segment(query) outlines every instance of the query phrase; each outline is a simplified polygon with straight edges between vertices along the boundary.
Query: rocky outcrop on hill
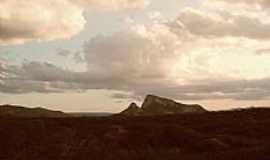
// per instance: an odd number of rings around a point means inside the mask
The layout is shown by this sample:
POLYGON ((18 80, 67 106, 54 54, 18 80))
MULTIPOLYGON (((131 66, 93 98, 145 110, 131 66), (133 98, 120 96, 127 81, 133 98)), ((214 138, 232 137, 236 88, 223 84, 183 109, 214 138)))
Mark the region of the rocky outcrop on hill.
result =
POLYGON ((208 112, 203 107, 197 104, 192 105, 184 104, 176 102, 173 100, 156 96, 154 95, 147 95, 143 103, 141 108, 140 108, 134 103, 131 104, 127 109, 120 113, 120 114, 130 116, 150 115, 159 115, 178 114, 199 113, 201 113, 208 112))
POLYGON ((128 108, 121 112, 120 114, 131 116, 138 116, 142 114, 142 109, 135 103, 131 103, 128 108))

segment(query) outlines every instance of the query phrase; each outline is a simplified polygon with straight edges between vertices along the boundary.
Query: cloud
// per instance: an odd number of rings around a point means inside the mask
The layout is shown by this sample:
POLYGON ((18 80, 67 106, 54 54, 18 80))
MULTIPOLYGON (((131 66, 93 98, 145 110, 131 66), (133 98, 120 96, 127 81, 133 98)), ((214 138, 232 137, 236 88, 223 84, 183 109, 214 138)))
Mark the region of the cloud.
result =
MULTIPOLYGON (((256 51, 261 48, 267 48, 268 44, 270 23, 264 22, 259 18, 248 15, 213 12, 205 12, 192 9, 187 9, 181 11, 177 18, 171 22, 165 23, 158 22, 154 17, 155 22, 148 25, 136 25, 124 30, 108 35, 98 35, 86 42, 78 52, 74 53, 64 50, 59 53, 64 58, 72 57, 78 63, 86 64, 85 71, 77 72, 61 68, 55 64, 43 62, 27 62, 19 66, 4 64, 0 66, 0 92, 17 94, 22 93, 37 92, 48 93, 77 91, 79 92, 94 89, 101 89, 117 91, 112 97, 118 99, 139 99, 147 94, 156 94, 181 100, 229 99, 240 100, 249 100, 268 99, 270 95, 269 91, 270 87, 269 83, 270 69, 267 55, 257 56, 256 51)), ((78 3, 74 1, 76 7, 80 9, 83 5, 92 6, 105 5, 101 2, 87 1, 78 3)), ((105 8, 112 5, 108 4, 105 8)), ((130 1, 121 1, 125 3, 130 1)), ((128 8, 124 6, 119 8, 128 8)), ((111 7, 116 9, 119 7, 111 7)))
POLYGON ((270 95, 270 87, 269 78, 253 80, 215 80, 207 79, 193 82, 189 84, 180 84, 173 81, 168 82, 160 77, 158 82, 156 77, 154 82, 151 78, 146 79, 142 82, 136 82, 131 79, 124 81, 120 81, 122 78, 114 79, 114 80, 101 77, 95 77, 87 72, 81 72, 81 73, 64 70, 51 64, 32 62, 33 63, 26 64, 19 68, 15 68, 9 69, 9 74, 13 74, 13 76, 9 75, 11 77, 0 78, 0 91, 6 93, 27 93, 31 92, 48 93, 66 92, 71 90, 76 91, 84 91, 90 89, 109 89, 119 91, 112 95, 113 98, 118 99, 135 99, 139 100, 147 94, 156 94, 180 100, 230 99, 239 100, 259 100, 268 99, 270 95))
POLYGON ((214 3, 218 2, 223 3, 221 2, 226 3, 228 3, 234 5, 244 5, 253 7, 257 5, 258 6, 261 8, 268 8, 270 7, 270 3, 269 0, 236 0, 238 1, 232 0, 208 0, 210 4, 211 2, 214 3))
POLYGON ((83 10, 68 1, 64 0, 56 0, 58 1, 50 0, 45 1, 41 0, 33 0, 23 1, 9 0, 5 0, 0 2, 0 44, 17 43, 23 43, 29 41, 35 40, 40 41, 46 41, 58 39, 66 39, 70 38, 75 35, 79 32, 84 28, 85 20, 82 14, 83 10))
POLYGON ((58 55, 64 57, 68 57, 74 54, 69 50, 63 49, 59 49, 59 51, 57 53, 58 55))
POLYGON ((174 22, 177 27, 182 30, 183 29, 188 30, 191 34, 207 38, 213 38, 222 37, 220 38, 229 37, 240 37, 259 40, 268 40, 270 37, 270 22, 265 22, 257 18, 244 15, 233 15, 228 13, 226 14, 212 13, 208 13, 193 9, 184 9, 179 15, 176 21, 174 22))
MULTIPOLYGON (((25 63, 21 66, 1 65, 0 70, 1 75, 0 80, 0 91, 6 93, 12 93, 16 94, 21 93, 37 92, 46 93, 60 93, 73 91, 78 92, 94 89, 104 89, 118 91, 111 96, 116 99, 139 99, 147 94, 156 94, 180 100, 230 99, 239 100, 249 100, 268 99, 270 95, 270 85, 268 77, 257 79, 246 79, 239 77, 237 79, 225 78, 217 74, 219 64, 215 66, 211 65, 212 58, 208 59, 201 56, 192 57, 192 54, 187 54, 185 48, 187 43, 193 44, 190 49, 196 51, 198 44, 190 41, 186 42, 186 37, 183 32, 181 37, 170 30, 169 26, 162 24, 156 24, 148 26, 136 26, 124 31, 119 32, 106 36, 97 36, 84 44, 84 60, 87 65, 87 70, 83 72, 74 72, 49 63, 35 62, 25 63), (175 73, 174 66, 175 64, 180 67, 175 73), (216 69, 211 74, 211 68, 216 69), (202 66, 207 68, 201 69, 202 66), (189 58, 185 61, 185 57, 189 58), (188 64, 187 68, 184 67, 188 64)), ((225 64, 228 62, 225 57, 221 57, 225 64)), ((231 62, 232 67, 236 64, 231 62)), ((256 58, 252 58, 256 62, 256 58)))
POLYGON ((63 81, 63 80, 68 82, 68 79, 65 79, 65 75, 72 73, 68 73, 68 72, 51 64, 46 63, 32 62, 31 63, 27 63, 20 66, 6 65, 0 72, 3 76, 0 79, 0 88, 1 92, 6 93, 21 93, 38 92, 47 93, 54 92, 58 92, 62 91, 58 88, 54 88, 50 87, 50 85, 57 81, 63 81))
POLYGON ((260 55, 269 54, 270 54, 270 48, 261 48, 257 50, 256 49, 256 54, 260 55))
POLYGON ((240 100, 256 100, 269 98, 270 94, 270 87, 269 78, 253 80, 215 80, 207 79, 198 81, 194 81, 189 84, 180 84, 174 81, 169 81, 162 77, 151 79, 153 78, 136 79, 123 79, 120 77, 114 77, 114 79, 107 79, 107 77, 98 77, 88 72, 74 72, 62 69, 52 64, 35 62, 31 62, 19 67, 8 67, 8 69, 0 68, 2 73, 4 72, 8 73, 8 76, 0 77, 0 91, 4 93, 28 93, 32 92, 45 93, 54 93, 71 91, 85 91, 91 89, 109 89, 117 91, 121 91, 112 95, 113 98, 120 99, 140 99, 149 93, 156 94, 181 100, 229 99, 240 100))
POLYGON ((173 97, 177 99, 188 100, 194 100, 217 99, 223 99, 246 100, 256 100, 265 99, 269 98, 270 94, 269 89, 270 87, 269 78, 263 78, 265 79, 241 80, 229 80, 225 81, 221 80, 210 80, 212 79, 201 80, 198 82, 194 82, 190 84, 186 85, 181 85, 170 88, 162 88, 151 91, 159 94, 164 94, 168 96, 173 97))
POLYGON ((85 8, 87 7, 90 8, 94 8, 101 9, 99 8, 112 10, 129 9, 142 8, 147 5, 148 2, 145 0, 69 0, 72 2, 85 8))
POLYGON ((269 78, 253 80, 231 80, 227 81, 217 80, 214 81, 210 79, 202 80, 199 82, 194 82, 193 84, 183 85, 175 84, 171 86, 163 84, 163 85, 153 87, 149 86, 143 89, 138 89, 133 92, 129 93, 116 93, 112 95, 113 98, 120 99, 143 99, 144 96, 148 94, 155 94, 179 100, 219 100, 223 99, 242 100, 250 101, 255 100, 262 100, 269 99, 270 95, 269 91, 270 87, 269 78))
POLYGON ((8 76, 2 79, 2 86, 0 89, 3 92, 8 92, 8 88, 11 88, 10 92, 19 93, 29 90, 21 87, 30 85, 33 82, 39 90, 33 88, 32 92, 40 91, 40 85, 44 85, 44 91, 78 90, 99 89, 124 90, 129 90, 133 88, 145 86, 152 84, 158 85, 164 82, 169 82, 170 70, 171 63, 175 60, 178 37, 169 31, 169 29, 164 25, 157 25, 149 27, 145 26, 137 26, 127 30, 108 36, 98 36, 85 43, 84 48, 84 60, 87 64, 87 71, 83 72, 74 72, 62 69, 53 64, 36 62, 26 63, 21 66, 8 66, 8 76), (18 84, 25 84, 23 85, 13 85, 18 84), (15 90, 17 87, 18 91, 15 90))
POLYGON ((17 44, 24 43, 30 41, 46 41, 64 39, 69 39, 83 30, 86 21, 82 13, 87 9, 92 9, 94 8, 99 9, 116 10, 141 7, 144 5, 144 0, 115 0, 111 1, 103 0, 35 0, 20 1, 14 0, 1 0, 0 5, 0 45, 13 44, 17 44))
POLYGON ((98 36, 85 44, 84 53, 85 51, 85 58, 87 62, 89 71, 97 72, 101 76, 106 76, 114 82, 114 78, 122 83, 124 79, 133 79, 140 82, 140 78, 155 78, 164 76, 163 74, 169 69, 169 65, 167 63, 175 58, 175 50, 177 46, 178 37, 170 32, 166 26, 162 25, 156 25, 151 27, 141 26, 135 27, 129 30, 117 33, 110 36, 98 36), (125 78, 120 80, 120 77, 125 78))

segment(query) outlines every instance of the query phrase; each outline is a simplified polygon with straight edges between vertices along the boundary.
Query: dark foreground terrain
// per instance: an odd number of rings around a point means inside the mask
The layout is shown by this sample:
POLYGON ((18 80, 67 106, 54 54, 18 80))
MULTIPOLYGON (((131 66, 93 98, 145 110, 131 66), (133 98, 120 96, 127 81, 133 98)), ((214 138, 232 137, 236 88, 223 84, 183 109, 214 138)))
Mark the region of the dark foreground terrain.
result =
POLYGON ((126 117, 120 116, 97 118, 76 118, 72 117, 58 118, 0 118, 0 160, 270 160, 270 109, 248 109, 248 110, 208 113, 189 115, 175 115, 144 117, 126 117))

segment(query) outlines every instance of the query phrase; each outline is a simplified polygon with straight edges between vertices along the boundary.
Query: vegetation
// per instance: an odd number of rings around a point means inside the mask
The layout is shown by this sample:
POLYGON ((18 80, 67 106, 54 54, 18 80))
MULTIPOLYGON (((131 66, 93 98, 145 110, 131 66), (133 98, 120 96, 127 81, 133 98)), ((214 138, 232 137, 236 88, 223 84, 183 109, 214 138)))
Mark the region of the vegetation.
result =
POLYGON ((118 115, 109 117, 91 117, 36 118, 0 118, 0 160, 91 160, 185 160, 260 160, 269 159, 270 155, 270 130, 268 126, 270 125, 270 109, 256 108, 252 109, 231 111, 223 112, 208 112, 201 114, 177 115, 137 117, 127 117, 118 115))

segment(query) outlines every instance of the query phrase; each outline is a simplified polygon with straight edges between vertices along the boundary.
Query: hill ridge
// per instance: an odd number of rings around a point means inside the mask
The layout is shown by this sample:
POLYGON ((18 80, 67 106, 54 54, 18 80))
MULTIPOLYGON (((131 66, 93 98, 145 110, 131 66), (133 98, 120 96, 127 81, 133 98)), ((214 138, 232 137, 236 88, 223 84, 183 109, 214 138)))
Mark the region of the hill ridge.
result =
POLYGON ((29 108, 22 106, 18 105, 14 105, 6 104, 4 105, 0 105, 0 117, 16 117, 29 118, 33 118, 50 117, 54 118, 61 117, 68 117, 68 115, 61 111, 56 111, 47 109, 42 107, 29 108))

